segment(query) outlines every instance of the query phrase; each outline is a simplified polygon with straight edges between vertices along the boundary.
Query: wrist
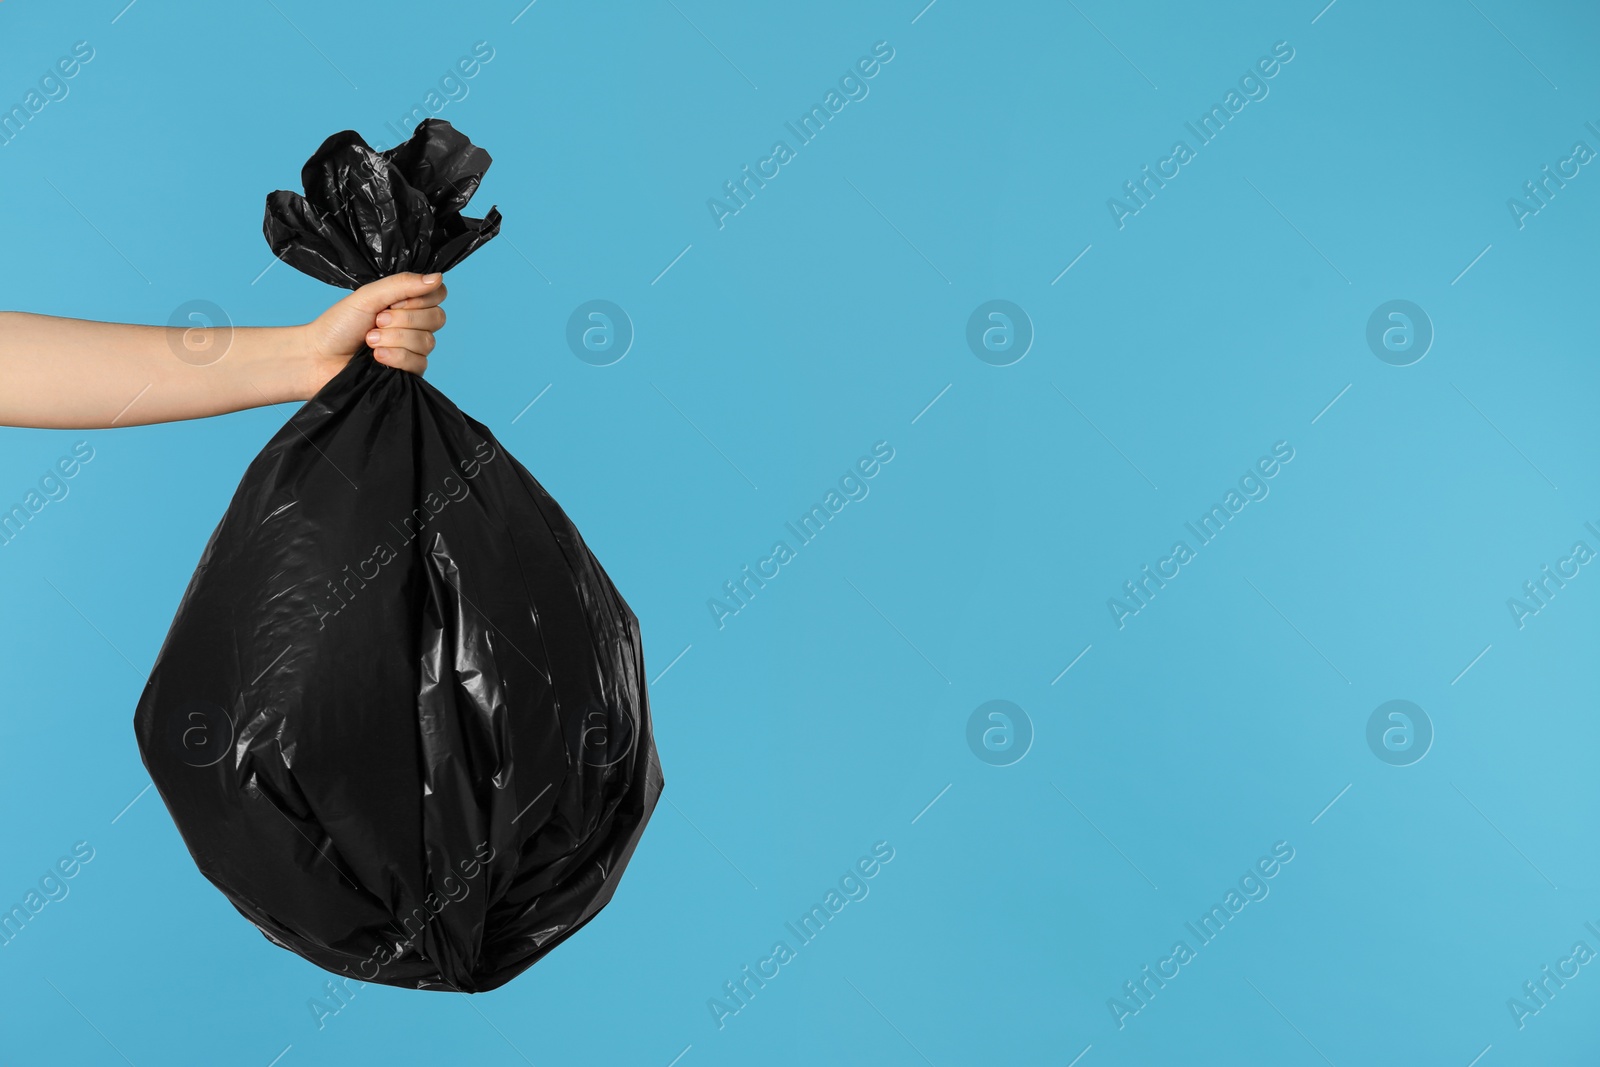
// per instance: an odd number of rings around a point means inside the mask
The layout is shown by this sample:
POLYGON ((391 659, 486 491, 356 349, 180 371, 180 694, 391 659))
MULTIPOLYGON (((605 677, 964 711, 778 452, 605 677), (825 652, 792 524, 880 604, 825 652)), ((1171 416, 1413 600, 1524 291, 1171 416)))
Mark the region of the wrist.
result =
POLYGON ((243 384, 246 406, 305 401, 315 394, 317 387, 314 383, 314 349, 306 326, 277 327, 236 329, 232 350, 242 357, 236 365, 243 384))
POLYGON ((290 393, 288 399, 297 402, 309 401, 320 389, 323 381, 318 380, 319 355, 312 337, 312 324, 284 327, 284 332, 281 359, 286 385, 290 393))

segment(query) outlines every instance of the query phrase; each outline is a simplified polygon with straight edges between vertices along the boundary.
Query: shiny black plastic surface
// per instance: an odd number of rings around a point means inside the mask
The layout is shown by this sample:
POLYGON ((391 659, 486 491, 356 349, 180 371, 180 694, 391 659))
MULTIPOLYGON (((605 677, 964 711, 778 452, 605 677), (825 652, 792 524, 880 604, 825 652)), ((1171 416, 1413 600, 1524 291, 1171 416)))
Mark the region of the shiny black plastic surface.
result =
MULTIPOLYGON (((290 420, 252 462, 200 561, 138 706, 134 724, 144 762, 200 871, 272 941, 335 973, 402 987, 477 992, 505 984, 586 923, 610 900, 663 787, 651 728, 638 622, 565 513, 494 436, 421 378, 377 364, 364 350, 290 420)), ((313 277, 352 288, 398 270, 447 270, 498 232, 498 212, 481 221, 460 216, 491 160, 446 123, 427 119, 407 144, 376 154, 352 131, 332 136, 305 167, 306 198, 282 191, 270 196, 265 230, 276 254, 313 277)))

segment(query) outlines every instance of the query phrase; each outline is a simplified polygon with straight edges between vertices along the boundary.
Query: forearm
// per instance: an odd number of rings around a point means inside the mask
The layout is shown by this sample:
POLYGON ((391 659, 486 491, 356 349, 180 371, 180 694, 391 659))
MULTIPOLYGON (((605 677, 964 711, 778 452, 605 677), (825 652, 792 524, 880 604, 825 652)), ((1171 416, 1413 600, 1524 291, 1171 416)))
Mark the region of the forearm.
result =
POLYGON ((205 417, 267 404, 308 399, 312 374, 304 327, 181 329, 96 322, 0 311, 0 425, 60 428, 108 428, 205 417))

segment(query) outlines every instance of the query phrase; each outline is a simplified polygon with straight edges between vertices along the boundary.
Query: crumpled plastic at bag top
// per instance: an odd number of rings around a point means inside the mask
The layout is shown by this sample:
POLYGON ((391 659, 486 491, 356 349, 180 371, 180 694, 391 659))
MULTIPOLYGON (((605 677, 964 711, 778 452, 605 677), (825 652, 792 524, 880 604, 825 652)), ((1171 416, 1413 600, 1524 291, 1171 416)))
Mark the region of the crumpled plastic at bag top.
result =
MULTIPOLYGON (((276 434, 251 464, 203 553, 134 715, 141 756, 199 870, 271 941, 338 975, 416 989, 479 992, 502 986, 590 921, 612 898, 664 785, 650 721, 639 623, 566 514, 493 435, 420 377, 378 364, 364 349, 276 434)), ((404 146, 374 154, 352 132, 331 137, 306 167, 307 197, 277 192, 269 199, 266 234, 284 260, 330 283, 355 287, 393 270, 443 271, 493 236, 501 219, 459 216, 491 160, 446 123, 428 119, 404 146)))
POLYGON ((395 273, 448 271, 497 234, 503 219, 494 207, 481 221, 460 214, 475 192, 493 159, 443 120, 425 119, 407 141, 387 151, 374 151, 355 131, 344 131, 328 138, 302 169, 304 195, 282 190, 268 196, 265 233, 274 254, 301 271, 330 284, 352 289, 395 273))

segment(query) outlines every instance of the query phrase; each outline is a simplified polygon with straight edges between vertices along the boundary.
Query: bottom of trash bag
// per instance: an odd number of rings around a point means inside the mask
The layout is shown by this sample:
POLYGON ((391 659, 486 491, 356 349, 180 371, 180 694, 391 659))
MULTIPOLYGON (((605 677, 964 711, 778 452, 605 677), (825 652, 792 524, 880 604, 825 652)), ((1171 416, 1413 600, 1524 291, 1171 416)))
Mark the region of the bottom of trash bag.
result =
MULTIPOLYGON (((277 933, 268 927, 277 925, 269 918, 250 909, 225 888, 218 884, 235 908, 259 930, 268 941, 341 978, 405 989, 473 994, 492 991, 512 981, 589 924, 611 904, 620 882, 611 878, 603 890, 589 899, 583 917, 567 927, 551 926, 519 939, 522 945, 501 943, 490 948, 487 961, 480 956, 476 961, 455 960, 452 964, 416 954, 379 961, 379 953, 357 965, 329 960, 325 946, 313 947, 293 932, 280 928, 277 933), (501 965, 485 967, 490 960, 501 965)), ((644 777, 644 804, 625 844, 613 858, 614 870, 620 875, 632 859, 645 826, 658 803, 665 784, 657 756, 652 747, 644 777)))
POLYGON ((274 945, 287 950, 327 972, 343 979, 407 989, 473 994, 492 991, 508 983, 533 966, 596 918, 610 902, 609 896, 599 908, 569 928, 549 932, 533 950, 497 968, 485 972, 443 976, 434 962, 424 958, 412 956, 398 962, 379 965, 374 959, 357 966, 332 966, 274 933, 236 904, 236 908, 274 945))

